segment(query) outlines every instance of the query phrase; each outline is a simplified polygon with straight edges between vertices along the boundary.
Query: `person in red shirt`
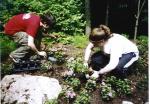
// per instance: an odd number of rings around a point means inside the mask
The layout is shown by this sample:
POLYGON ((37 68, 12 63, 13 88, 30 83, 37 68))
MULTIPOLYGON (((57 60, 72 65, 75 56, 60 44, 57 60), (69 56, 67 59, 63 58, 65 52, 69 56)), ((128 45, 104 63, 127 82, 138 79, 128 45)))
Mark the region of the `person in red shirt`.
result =
POLYGON ((5 24, 4 29, 5 34, 7 34, 9 36, 13 37, 14 41, 18 43, 19 45, 19 47, 17 49, 10 53, 10 55, 9 55, 15 63, 18 62, 26 57, 26 56, 31 50, 35 52, 37 54, 41 56, 46 57, 47 55, 45 51, 39 51, 36 45, 35 44, 35 39, 39 36, 37 35, 39 31, 39 30, 43 30, 43 32, 47 32, 53 25, 55 23, 55 19, 54 18, 51 14, 47 13, 47 14, 41 16, 41 17, 37 15, 34 13, 27 13, 23 14, 19 14, 14 16, 5 24))

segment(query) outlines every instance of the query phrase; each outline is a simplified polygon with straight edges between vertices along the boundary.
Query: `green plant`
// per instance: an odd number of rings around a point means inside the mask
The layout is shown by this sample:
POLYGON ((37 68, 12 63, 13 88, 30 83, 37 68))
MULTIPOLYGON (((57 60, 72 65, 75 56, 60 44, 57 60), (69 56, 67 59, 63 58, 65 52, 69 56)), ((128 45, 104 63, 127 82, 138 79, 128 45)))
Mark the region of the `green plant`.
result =
POLYGON ((60 51, 58 51, 54 53, 54 55, 58 61, 56 62, 59 64, 66 62, 65 61, 65 55, 60 51))
POLYGON ((66 81, 69 85, 73 87, 74 90, 78 90, 80 88, 81 84, 80 80, 77 78, 68 77, 67 76, 66 81))
POLYGON ((65 45, 73 43, 72 42, 72 36, 66 35, 62 32, 56 32, 58 33, 54 32, 51 34, 55 36, 55 38, 50 38, 48 37, 43 39, 43 42, 46 43, 53 43, 51 44, 59 43, 63 43, 65 45))
POLYGON ((0 63, 2 64, 0 64, 1 68, 1 75, 3 76, 9 74, 13 73, 12 72, 12 64, 7 63, 7 64, 0 63))
POLYGON ((74 103, 72 104, 90 104, 90 98, 91 98, 87 90, 82 90, 77 97, 74 103))
POLYGON ((49 61, 47 61, 41 64, 41 69, 44 70, 50 70, 52 67, 52 63, 49 61))
POLYGON ((68 98, 67 100, 65 93, 66 95, 66 89, 63 89, 60 93, 58 97, 58 103, 61 104, 61 102, 65 102, 63 103, 68 104, 68 98))
POLYGON ((76 94, 73 89, 72 87, 68 86, 64 88, 63 89, 60 94, 59 93, 58 100, 59 104, 61 104, 63 101, 63 104, 72 104, 72 103, 75 99, 76 98, 76 94))
POLYGON ((116 97, 116 92, 112 89, 111 84, 107 84, 104 82, 103 81, 100 87, 101 87, 100 93, 102 98, 102 99, 108 101, 116 97))
POLYGON ((137 83, 136 87, 141 90, 148 90, 148 76, 145 75, 143 78, 144 79, 142 79, 137 83))
POLYGON ((11 17, 16 14, 21 13, 35 12, 40 15, 47 12, 51 12, 56 18, 56 23, 55 28, 54 26, 56 32, 60 32, 60 31, 66 34, 72 35, 77 34, 84 34, 85 23, 84 6, 84 1, 80 0, 63 0, 65 1, 57 0, 37 0, 23 0, 25 1, 19 0, 3 0, 0 5, 1 12, 0 16, 0 20, 4 23, 11 17))
POLYGON ((56 64, 60 65, 64 63, 65 63, 66 59, 65 60, 66 56, 61 50, 59 51, 52 51, 48 53, 48 55, 53 57, 56 58, 56 62, 57 60, 56 64))
POLYGON ((86 89, 90 91, 94 91, 96 88, 96 81, 94 80, 89 79, 86 84, 85 87, 86 89))
POLYGON ((137 43, 139 51, 139 56, 140 56, 137 62, 136 67, 137 67, 136 70, 137 74, 147 73, 146 74, 148 73, 148 37, 146 36, 141 36, 137 38, 137 43))
POLYGON ((71 36, 72 42, 71 44, 78 48, 85 48, 87 46, 88 42, 88 36, 86 35, 74 35, 76 36, 71 36))
POLYGON ((148 37, 146 36, 141 36, 137 38, 137 40, 138 38, 137 43, 140 53, 140 55, 146 54, 144 52, 148 50, 148 37))
POLYGON ((8 55, 9 57, 10 52, 14 50, 16 47, 16 43, 15 43, 11 40, 5 35, 4 34, 0 34, 0 53, 2 61, 4 60, 2 59, 7 59, 8 55))
POLYGON ((51 34, 58 34, 55 36, 58 38, 53 39, 55 38, 51 38, 47 37, 49 38, 44 38, 43 41, 45 43, 50 43, 54 44, 57 43, 61 43, 65 45, 71 44, 72 45, 73 45, 78 48, 85 48, 86 47, 88 42, 88 38, 87 37, 89 36, 83 35, 73 35, 75 36, 65 35, 65 34, 61 32, 57 33, 56 33, 55 32, 51 34))
POLYGON ((43 104, 58 104, 58 103, 57 99, 50 99, 52 100, 48 100, 43 104))
POLYGON ((123 79, 118 79, 114 76, 109 76, 111 77, 106 77, 108 78, 104 81, 107 83, 111 84, 111 87, 117 92, 117 96, 118 94, 119 96, 123 94, 127 95, 131 94, 131 92, 130 81, 127 79, 125 79, 121 80, 123 79))
POLYGON ((74 57, 71 61, 67 61, 66 66, 67 64, 67 67, 77 73, 87 73, 88 71, 88 70, 83 64, 82 58, 81 57, 77 57, 75 60, 74 57))

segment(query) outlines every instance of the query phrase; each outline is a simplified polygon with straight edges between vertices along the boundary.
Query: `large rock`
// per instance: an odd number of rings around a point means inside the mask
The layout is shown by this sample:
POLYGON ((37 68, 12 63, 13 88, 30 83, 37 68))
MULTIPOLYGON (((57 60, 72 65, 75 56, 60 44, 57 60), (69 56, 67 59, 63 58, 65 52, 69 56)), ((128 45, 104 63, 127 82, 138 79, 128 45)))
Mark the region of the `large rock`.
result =
POLYGON ((60 85, 59 84, 58 80, 51 78, 40 76, 22 75, 8 75, 4 77, 1 82, 1 100, 2 104, 36 104, 45 104, 43 103, 47 100, 53 99, 57 99, 58 96, 62 89, 60 85))

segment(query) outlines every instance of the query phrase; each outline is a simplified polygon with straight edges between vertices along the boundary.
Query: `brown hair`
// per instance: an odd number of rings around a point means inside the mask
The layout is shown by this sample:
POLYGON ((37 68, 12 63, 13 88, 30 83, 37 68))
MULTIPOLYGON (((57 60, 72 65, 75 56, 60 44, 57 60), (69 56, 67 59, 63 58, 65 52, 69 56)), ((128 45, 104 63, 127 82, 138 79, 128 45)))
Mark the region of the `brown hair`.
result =
POLYGON ((44 13, 46 14, 41 15, 42 22, 46 22, 46 23, 49 27, 53 27, 54 23, 55 25, 56 20, 54 16, 49 12, 48 13, 44 13))
POLYGON ((95 41, 106 40, 110 38, 111 36, 111 32, 109 28, 110 27, 108 27, 104 25, 100 25, 99 28, 94 28, 91 33, 89 37, 90 42, 91 41, 95 41))

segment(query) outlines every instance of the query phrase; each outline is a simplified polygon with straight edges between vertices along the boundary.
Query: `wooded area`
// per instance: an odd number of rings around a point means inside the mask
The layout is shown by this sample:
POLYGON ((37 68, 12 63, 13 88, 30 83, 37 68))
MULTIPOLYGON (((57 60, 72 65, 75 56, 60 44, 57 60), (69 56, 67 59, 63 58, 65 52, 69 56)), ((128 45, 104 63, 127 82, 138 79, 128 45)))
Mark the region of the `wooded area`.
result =
MULTIPOLYGON (((102 1, 92 0, 86 0, 87 4, 89 4, 89 9, 86 10, 89 10, 87 14, 91 16, 87 17, 90 18, 90 25, 91 27, 95 27, 99 25, 100 24, 105 24, 111 27, 112 31, 115 32, 120 33, 129 34, 131 38, 135 40, 137 34, 143 34, 148 35, 148 1, 146 0, 109 0, 102 1)), ((88 24, 86 25, 89 25, 89 21, 88 24)))

